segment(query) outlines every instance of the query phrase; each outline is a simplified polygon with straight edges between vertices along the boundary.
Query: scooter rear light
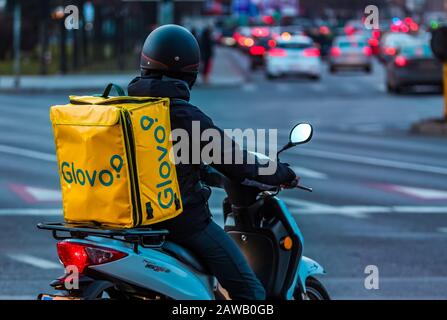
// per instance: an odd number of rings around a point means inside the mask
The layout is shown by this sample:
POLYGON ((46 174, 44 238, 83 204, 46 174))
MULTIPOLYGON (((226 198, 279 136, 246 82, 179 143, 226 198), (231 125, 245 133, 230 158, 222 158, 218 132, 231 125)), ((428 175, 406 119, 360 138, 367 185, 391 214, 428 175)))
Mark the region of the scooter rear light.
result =
POLYGON ((86 244, 63 241, 57 244, 57 250, 61 263, 66 267, 72 265, 76 266, 79 273, 82 273, 88 266, 104 264, 121 259, 127 256, 127 254, 122 252, 107 248, 99 247, 86 244))

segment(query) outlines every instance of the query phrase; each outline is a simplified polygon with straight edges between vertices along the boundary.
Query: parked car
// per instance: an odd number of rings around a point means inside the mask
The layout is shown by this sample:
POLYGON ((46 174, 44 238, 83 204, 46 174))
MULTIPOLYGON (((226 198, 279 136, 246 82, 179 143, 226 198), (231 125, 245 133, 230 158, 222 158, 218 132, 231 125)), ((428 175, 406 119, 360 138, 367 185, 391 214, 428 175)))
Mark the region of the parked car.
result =
POLYGON ((304 36, 277 37, 275 47, 269 50, 266 56, 266 76, 271 79, 287 75, 304 75, 316 80, 320 79, 321 75, 321 70, 322 64, 319 49, 314 44, 311 38, 304 36))
POLYGON ((427 85, 442 86, 443 82, 442 64, 434 57, 428 42, 418 43, 416 42, 411 45, 405 46, 399 49, 398 53, 393 60, 388 62, 386 66, 386 86, 388 92, 399 93, 406 87, 409 87, 417 85, 427 85))
POLYGON ((371 60, 372 51, 365 38, 361 36, 352 35, 354 36, 344 36, 336 37, 331 48, 328 63, 330 72, 334 73, 341 68, 361 68, 367 72, 371 72, 372 68, 372 58, 371 60))

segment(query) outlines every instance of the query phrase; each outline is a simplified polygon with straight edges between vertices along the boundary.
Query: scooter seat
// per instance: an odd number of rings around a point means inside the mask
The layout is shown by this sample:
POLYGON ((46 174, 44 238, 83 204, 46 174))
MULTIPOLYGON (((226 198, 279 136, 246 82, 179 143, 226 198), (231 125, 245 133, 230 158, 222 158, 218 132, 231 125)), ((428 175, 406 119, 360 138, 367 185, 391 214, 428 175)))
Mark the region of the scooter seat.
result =
POLYGON ((193 268, 197 271, 204 274, 210 274, 209 270, 205 267, 191 251, 175 243, 170 241, 166 241, 163 245, 162 249, 170 255, 193 268))

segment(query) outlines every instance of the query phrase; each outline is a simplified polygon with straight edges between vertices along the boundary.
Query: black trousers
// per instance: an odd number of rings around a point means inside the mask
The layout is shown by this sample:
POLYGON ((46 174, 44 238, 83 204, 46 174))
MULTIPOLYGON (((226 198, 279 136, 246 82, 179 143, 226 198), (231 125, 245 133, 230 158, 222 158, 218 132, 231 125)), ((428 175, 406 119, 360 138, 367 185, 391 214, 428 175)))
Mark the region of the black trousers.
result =
POLYGON ((183 246, 194 252, 197 256, 208 268, 216 277, 221 285, 227 290, 231 298, 235 300, 265 300, 265 291, 263 286, 254 273, 236 244, 224 231, 219 225, 211 221, 203 231, 197 232, 187 237, 175 240, 178 244, 183 246))

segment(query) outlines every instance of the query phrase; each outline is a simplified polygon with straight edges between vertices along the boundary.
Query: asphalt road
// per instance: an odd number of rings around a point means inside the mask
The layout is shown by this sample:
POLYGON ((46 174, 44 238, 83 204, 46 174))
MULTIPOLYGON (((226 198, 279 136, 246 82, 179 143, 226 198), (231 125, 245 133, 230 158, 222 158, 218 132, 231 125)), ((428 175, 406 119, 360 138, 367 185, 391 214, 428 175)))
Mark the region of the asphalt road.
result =
MULTIPOLYGON (((382 69, 378 64, 372 74, 347 72, 334 75, 324 74, 320 82, 298 79, 267 81, 259 70, 251 76, 251 82, 239 87, 219 88, 199 88, 193 91, 193 100, 223 128, 278 128, 281 141, 285 142, 289 130, 297 121, 313 123, 315 131, 313 140, 283 155, 283 160, 291 164, 302 177, 302 183, 313 187, 315 192, 287 191, 282 194, 294 214, 305 237, 304 253, 323 264, 328 273, 322 280, 334 299, 364 299, 447 298, 447 161, 447 139, 415 136, 408 133, 409 126, 415 121, 441 115, 442 99, 439 93, 421 92, 396 96, 385 93, 382 69), (364 287, 365 269, 370 264, 379 268, 379 290, 369 290, 364 287)), ((0 95, 0 298, 34 298, 39 292, 49 291, 48 282, 62 273, 55 252, 55 242, 48 233, 36 230, 36 222, 60 219, 59 183, 48 111, 49 106, 67 101, 66 94, 0 95)), ((224 194, 216 191, 210 203, 212 208, 218 208, 224 194)))

